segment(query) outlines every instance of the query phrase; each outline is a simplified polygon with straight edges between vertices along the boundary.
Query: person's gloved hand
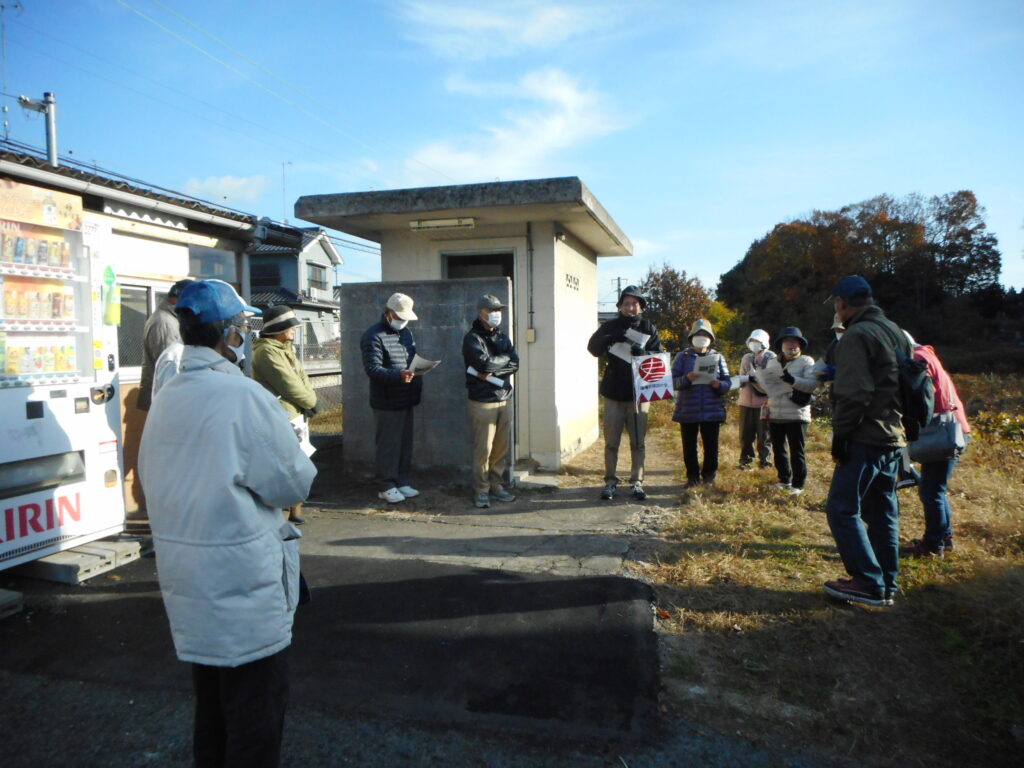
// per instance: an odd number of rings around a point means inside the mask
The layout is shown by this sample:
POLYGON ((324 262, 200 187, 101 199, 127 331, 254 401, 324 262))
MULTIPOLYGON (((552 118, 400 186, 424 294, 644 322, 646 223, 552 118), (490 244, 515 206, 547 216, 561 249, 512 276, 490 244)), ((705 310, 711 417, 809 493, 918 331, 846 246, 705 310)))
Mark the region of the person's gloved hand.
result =
POLYGON ((738 382, 738 386, 743 386, 747 384, 750 377, 749 375, 737 375, 734 380, 738 382))
POLYGON ((303 409, 303 414, 307 419, 311 419, 317 415, 318 410, 315 406, 308 409, 303 409))
POLYGON ((641 345, 637 344, 632 344, 631 349, 631 354, 634 356, 641 356, 646 354, 645 350, 641 345))
POLYGON ((783 381, 791 385, 795 383, 795 378, 791 375, 787 369, 783 369, 782 377, 781 377, 783 381))
POLYGON ((841 465, 845 463, 848 457, 849 443, 850 439, 833 434, 831 448, 831 454, 835 463, 841 465))

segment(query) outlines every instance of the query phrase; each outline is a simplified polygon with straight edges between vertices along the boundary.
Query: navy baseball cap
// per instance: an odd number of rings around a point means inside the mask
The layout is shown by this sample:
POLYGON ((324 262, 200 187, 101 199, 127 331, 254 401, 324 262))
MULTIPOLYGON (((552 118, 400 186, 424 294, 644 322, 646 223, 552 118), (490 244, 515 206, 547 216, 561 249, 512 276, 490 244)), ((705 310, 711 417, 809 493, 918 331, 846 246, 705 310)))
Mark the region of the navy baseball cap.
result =
POLYGON ((246 304, 231 285, 221 280, 210 279, 193 282, 183 288, 178 299, 176 310, 189 309, 203 322, 214 322, 228 319, 243 312, 262 316, 261 310, 246 304))
POLYGON ((836 285, 829 296, 824 303, 827 303, 836 298, 848 299, 861 296, 872 296, 872 291, 871 286, 863 277, 856 275, 851 275, 841 279, 836 285))

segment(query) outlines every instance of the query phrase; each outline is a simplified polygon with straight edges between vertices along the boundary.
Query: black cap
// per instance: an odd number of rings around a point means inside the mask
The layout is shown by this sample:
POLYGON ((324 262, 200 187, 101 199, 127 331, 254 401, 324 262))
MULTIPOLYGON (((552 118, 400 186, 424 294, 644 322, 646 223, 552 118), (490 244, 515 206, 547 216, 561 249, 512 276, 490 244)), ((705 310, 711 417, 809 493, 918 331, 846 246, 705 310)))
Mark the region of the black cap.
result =
POLYGON ((641 309, 646 309, 647 300, 640 291, 638 287, 634 285, 629 285, 621 291, 616 307, 621 306, 621 305, 625 297, 630 296, 635 297, 639 302, 641 306, 641 309))
POLYGON ((270 337, 281 333, 292 327, 300 325, 301 321, 295 317, 292 308, 285 305, 269 307, 264 313, 264 323, 260 333, 261 337, 270 337))
POLYGON ((175 298, 179 297, 182 290, 188 285, 195 281, 191 278, 185 278, 174 283, 167 294, 168 298, 175 298))
POLYGON ((806 350, 808 346, 808 342, 798 327, 791 326, 783 329, 777 337, 780 348, 782 342, 785 338, 790 337, 797 339, 800 345, 802 350, 806 350))

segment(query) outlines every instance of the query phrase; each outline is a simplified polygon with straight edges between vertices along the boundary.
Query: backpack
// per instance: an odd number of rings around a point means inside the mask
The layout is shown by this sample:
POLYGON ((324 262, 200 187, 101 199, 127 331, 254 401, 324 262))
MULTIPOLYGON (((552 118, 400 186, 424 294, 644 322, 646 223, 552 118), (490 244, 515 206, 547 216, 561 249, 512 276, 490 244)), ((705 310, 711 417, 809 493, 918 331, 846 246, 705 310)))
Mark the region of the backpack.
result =
POLYGON ((899 387, 898 393, 902 408, 901 422, 906 434, 907 441, 912 442, 918 439, 921 430, 933 419, 935 398, 934 383, 928 372, 926 363, 913 357, 913 351, 908 341, 904 338, 898 338, 889 326, 877 320, 869 320, 884 329, 892 341, 897 364, 899 387), (904 354, 904 348, 910 348, 911 355, 904 354))

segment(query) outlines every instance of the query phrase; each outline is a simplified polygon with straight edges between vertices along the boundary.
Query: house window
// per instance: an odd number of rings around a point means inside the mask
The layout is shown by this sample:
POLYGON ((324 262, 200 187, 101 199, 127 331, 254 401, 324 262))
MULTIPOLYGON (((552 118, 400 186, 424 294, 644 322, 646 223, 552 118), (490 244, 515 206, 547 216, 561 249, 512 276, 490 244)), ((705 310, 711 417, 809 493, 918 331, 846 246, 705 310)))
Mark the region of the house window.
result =
POLYGON ((215 278, 231 283, 237 283, 236 260, 236 252, 192 244, 189 244, 189 274, 199 279, 215 278))
POLYGON ((280 266, 277 264, 250 264, 250 278, 252 288, 276 288, 281 286, 280 266))
POLYGON ((325 291, 328 290, 327 275, 327 268, 321 265, 311 263, 307 263, 307 274, 308 284, 311 289, 316 289, 325 291))

